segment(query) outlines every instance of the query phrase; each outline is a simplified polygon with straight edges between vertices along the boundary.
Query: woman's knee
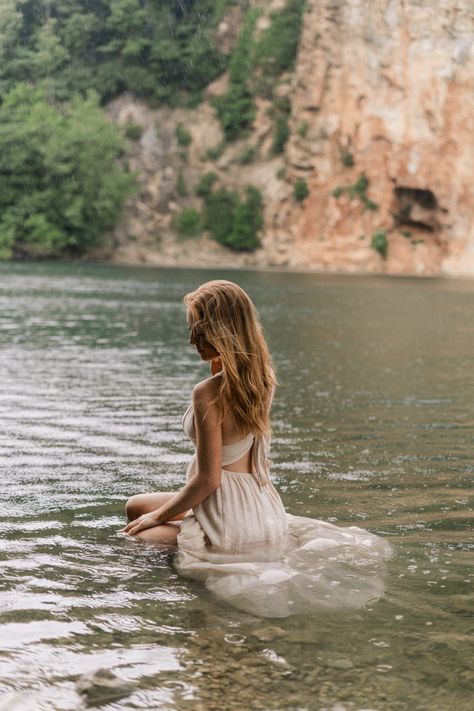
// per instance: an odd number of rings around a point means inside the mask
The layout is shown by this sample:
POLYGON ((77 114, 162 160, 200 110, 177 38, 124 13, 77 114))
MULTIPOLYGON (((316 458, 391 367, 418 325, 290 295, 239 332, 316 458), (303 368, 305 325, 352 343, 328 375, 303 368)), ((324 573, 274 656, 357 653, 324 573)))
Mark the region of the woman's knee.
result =
POLYGON ((132 521, 139 517, 143 512, 142 510, 143 506, 141 502, 141 495, 135 495, 130 497, 127 501, 125 505, 125 512, 128 520, 132 521))
POLYGON ((134 520, 143 514, 148 513, 160 507, 174 496, 173 492, 160 492, 156 493, 138 494, 129 498, 125 506, 126 515, 129 520, 134 520))

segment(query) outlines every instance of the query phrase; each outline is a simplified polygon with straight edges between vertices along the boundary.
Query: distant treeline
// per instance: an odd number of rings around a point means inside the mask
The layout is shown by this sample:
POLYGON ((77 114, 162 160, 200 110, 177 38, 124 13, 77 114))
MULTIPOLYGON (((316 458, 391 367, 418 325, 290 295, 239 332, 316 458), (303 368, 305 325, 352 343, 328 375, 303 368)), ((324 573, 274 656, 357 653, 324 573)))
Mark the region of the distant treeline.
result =
MULTIPOLYGON (((271 24, 256 40, 255 29, 260 11, 243 0, 0 0, 0 258, 81 255, 101 243, 106 232, 116 224, 125 198, 137 190, 137 178, 129 172, 125 158, 127 136, 107 120, 101 106, 126 90, 156 107, 162 104, 193 106, 200 103, 202 90, 229 66, 229 89, 214 104, 228 142, 247 134, 255 113, 254 98, 259 95, 271 99, 275 130, 274 153, 281 151, 288 136, 289 105, 272 94, 279 76, 294 66, 305 0, 286 0, 284 8, 272 14, 271 24), (243 24, 231 56, 221 53, 216 43, 216 30, 230 5, 238 4, 243 12, 243 24)), ((225 235, 224 243, 236 249, 259 245, 255 235, 238 239, 234 228, 231 236, 225 235)), ((262 219, 257 216, 252 229, 257 232, 262 219)))
POLYGON ((41 82, 47 87, 48 96, 63 101, 79 93, 83 94, 94 88, 104 102, 127 90, 156 104, 166 100, 179 100, 185 92, 191 99, 225 68, 227 58, 217 50, 212 36, 230 0, 0 0, 0 93, 1 97, 18 82, 41 82))
POLYGON ((229 0, 0 0, 0 258, 32 256, 79 255, 100 243, 106 230, 116 223, 125 197, 133 192, 136 181, 119 160, 125 149, 123 136, 105 117, 100 106, 122 92, 129 91, 153 104, 197 102, 204 87, 225 68, 227 57, 218 51, 212 38, 217 24, 223 15, 229 0))

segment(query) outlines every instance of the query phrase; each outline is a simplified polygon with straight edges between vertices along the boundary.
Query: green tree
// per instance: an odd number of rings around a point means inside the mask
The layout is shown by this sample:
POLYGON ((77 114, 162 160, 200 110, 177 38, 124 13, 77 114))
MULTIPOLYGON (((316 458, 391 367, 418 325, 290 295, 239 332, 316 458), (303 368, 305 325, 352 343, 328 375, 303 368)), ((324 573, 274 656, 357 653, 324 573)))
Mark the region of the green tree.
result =
POLYGON ((182 237, 190 237, 199 235, 202 231, 202 222, 200 213, 194 208, 189 207, 184 209, 177 215, 175 224, 178 232, 182 237))
POLYGON ((90 63, 93 59, 95 47, 99 44, 99 39, 97 35, 98 25, 96 14, 90 10, 86 12, 77 7, 73 13, 68 16, 64 16, 62 22, 60 30, 60 35, 64 46, 72 57, 73 55, 77 59, 82 57, 82 63, 90 63))
POLYGON ((42 82, 47 79, 48 95, 65 101, 77 93, 85 94, 94 87, 105 102, 125 89, 156 104, 163 101, 186 102, 186 95, 198 96, 200 91, 226 67, 227 57, 216 48, 214 37, 214 20, 217 12, 215 0, 201 0, 194 2, 170 0, 90 0, 85 3, 81 0, 0 0, 0 95, 20 81, 42 82))
POLYGON ((252 251, 256 249, 260 246, 260 241, 257 234, 263 225, 262 208, 262 199, 260 191, 253 186, 246 186, 245 191, 245 199, 237 201, 234 211, 233 230, 228 236, 225 243, 230 248, 241 251, 252 251))
POLYGON ((15 53, 16 48, 20 39, 20 35, 22 26, 22 16, 16 6, 15 0, 0 0, 0 66, 5 66, 5 64, 11 60, 15 53))
POLYGON ((259 9, 253 8, 247 13, 229 64, 229 87, 225 94, 215 99, 214 104, 226 138, 231 141, 244 134, 251 124, 255 116, 255 108, 252 93, 249 87, 249 81, 253 64, 253 56, 255 43, 254 38, 255 27, 259 14, 259 9))
POLYGON ((16 0, 0 0, 0 97, 8 87, 12 85, 11 74, 21 74, 22 64, 26 64, 30 58, 29 53, 24 51, 21 39, 23 27, 23 17, 17 6, 16 0))
POLYGON ((50 76, 59 70, 69 59, 69 54, 66 48, 62 44, 57 32, 57 20, 53 18, 49 18, 40 28, 38 32, 37 43, 37 50, 34 59, 34 64, 39 77, 50 76))
POLYGON ((245 134, 255 117, 255 109, 252 94, 245 85, 237 85, 230 87, 224 95, 216 98, 214 104, 216 108, 217 114, 227 140, 232 141, 245 134))
POLYGON ((287 0, 286 5, 279 11, 272 13, 270 26, 263 32, 255 50, 255 62, 260 65, 265 73, 272 75, 279 75, 283 72, 292 69, 296 57, 301 30, 303 13, 306 5, 305 0, 287 0))
POLYGON ((227 190, 223 187, 212 192, 207 196, 205 205, 204 218, 205 227, 209 230, 213 238, 218 242, 225 245, 228 237, 232 233, 234 222, 234 212, 238 200, 238 196, 236 192, 227 190))
POLYGON ((112 227, 118 218, 125 197, 135 191, 135 177, 127 173, 118 165, 117 159, 123 151, 122 139, 118 131, 107 121, 98 105, 98 96, 92 93, 85 99, 77 97, 69 104, 58 107, 47 102, 43 89, 31 90, 31 86, 20 84, 6 95, 0 109, 0 253, 3 259, 16 255, 39 255, 80 254, 102 242, 106 231, 112 227))

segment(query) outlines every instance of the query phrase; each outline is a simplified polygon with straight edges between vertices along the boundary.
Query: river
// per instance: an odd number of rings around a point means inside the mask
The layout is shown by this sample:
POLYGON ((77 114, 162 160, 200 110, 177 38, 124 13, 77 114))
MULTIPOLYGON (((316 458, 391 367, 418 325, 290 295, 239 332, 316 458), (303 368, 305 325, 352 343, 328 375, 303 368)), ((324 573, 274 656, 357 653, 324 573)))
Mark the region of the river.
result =
POLYGON ((0 710, 151 709, 306 711, 446 711, 471 711, 474 685, 473 630, 473 556, 474 282, 467 280, 394 278, 239 271, 211 271, 39 263, 0 265, 0 561, 0 710), (389 561, 384 598, 361 611, 271 619, 252 616, 215 599, 202 583, 177 576, 170 550, 148 547, 119 536, 125 499, 136 492, 179 489, 192 450, 180 426, 194 384, 206 376, 208 370, 189 345, 182 296, 205 280, 218 277, 234 279, 250 293, 259 310, 277 367, 280 385, 273 407, 272 474, 288 512, 365 528, 389 539, 396 555, 389 561))

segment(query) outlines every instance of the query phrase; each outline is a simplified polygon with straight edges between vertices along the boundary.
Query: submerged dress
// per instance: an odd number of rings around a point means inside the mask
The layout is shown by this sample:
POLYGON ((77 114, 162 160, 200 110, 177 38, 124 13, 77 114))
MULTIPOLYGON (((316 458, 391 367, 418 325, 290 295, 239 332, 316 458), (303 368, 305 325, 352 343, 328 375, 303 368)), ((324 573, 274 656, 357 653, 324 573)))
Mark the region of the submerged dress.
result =
MULTIPOLYGON (((320 520, 288 514, 271 480, 268 457, 270 437, 250 434, 237 442, 222 446, 221 486, 183 518, 177 538, 178 549, 174 561, 177 571, 182 575, 204 580, 207 588, 220 598, 247 612, 266 617, 285 617, 292 614, 306 614, 324 610, 360 608, 379 599, 384 591, 384 563, 391 555, 391 548, 387 541, 358 527, 340 527, 320 520), (224 467, 239 460, 252 449, 252 473, 232 472, 224 467)), ((194 444, 196 440, 192 402, 183 416, 183 429, 194 444)), ((185 475, 188 481, 196 472, 197 460, 194 453, 185 475)))

